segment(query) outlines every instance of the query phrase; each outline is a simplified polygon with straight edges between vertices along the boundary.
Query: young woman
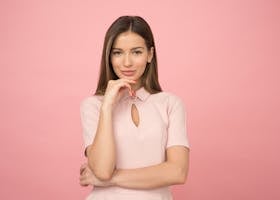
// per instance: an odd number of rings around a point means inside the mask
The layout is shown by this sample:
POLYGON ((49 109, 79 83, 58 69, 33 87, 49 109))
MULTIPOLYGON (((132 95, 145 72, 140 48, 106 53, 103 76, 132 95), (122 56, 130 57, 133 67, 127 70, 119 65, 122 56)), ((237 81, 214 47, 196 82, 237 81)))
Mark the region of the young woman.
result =
POLYGON ((89 162, 82 165, 80 171, 80 182, 81 186, 93 185, 94 189, 86 200, 171 200, 172 196, 168 186, 178 184, 184 184, 188 173, 189 159, 189 145, 186 130, 185 110, 182 100, 174 94, 163 92, 158 81, 156 50, 152 32, 148 24, 143 18, 136 16, 121 16, 109 28, 106 34, 103 49, 100 74, 97 89, 94 95, 85 98, 81 103, 80 111, 85 145, 85 154, 89 162))

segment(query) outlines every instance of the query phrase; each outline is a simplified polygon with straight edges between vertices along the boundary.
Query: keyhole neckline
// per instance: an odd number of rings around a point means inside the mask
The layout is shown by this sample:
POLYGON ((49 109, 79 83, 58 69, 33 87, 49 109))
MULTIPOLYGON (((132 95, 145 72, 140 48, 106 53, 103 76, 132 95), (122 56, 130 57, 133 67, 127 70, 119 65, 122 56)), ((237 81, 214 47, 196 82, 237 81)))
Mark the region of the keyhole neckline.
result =
POLYGON ((132 103, 131 106, 131 120, 134 125, 134 126, 138 128, 140 123, 140 118, 139 111, 136 105, 134 104, 136 103, 132 103))

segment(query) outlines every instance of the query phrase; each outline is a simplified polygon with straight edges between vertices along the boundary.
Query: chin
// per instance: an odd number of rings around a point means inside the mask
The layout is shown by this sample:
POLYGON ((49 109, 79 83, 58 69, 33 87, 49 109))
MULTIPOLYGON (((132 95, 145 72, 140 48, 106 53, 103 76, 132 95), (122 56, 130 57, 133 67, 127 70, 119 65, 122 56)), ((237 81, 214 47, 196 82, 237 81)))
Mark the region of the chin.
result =
POLYGON ((132 77, 125 77, 130 80, 135 80, 136 82, 136 78, 132 77))
POLYGON ((136 80, 138 79, 132 76, 121 76, 120 78, 131 80, 136 80))

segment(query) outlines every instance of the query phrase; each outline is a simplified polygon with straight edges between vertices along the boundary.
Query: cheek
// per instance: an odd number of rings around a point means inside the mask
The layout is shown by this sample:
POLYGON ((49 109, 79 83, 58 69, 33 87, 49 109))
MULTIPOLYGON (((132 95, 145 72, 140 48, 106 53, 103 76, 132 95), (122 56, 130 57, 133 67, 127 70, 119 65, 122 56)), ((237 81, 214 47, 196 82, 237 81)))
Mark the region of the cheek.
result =
POLYGON ((137 70, 138 68, 137 72, 138 70, 138 75, 142 75, 144 72, 146 68, 146 64, 144 63, 138 63, 142 65, 138 65, 137 70))
POLYGON ((112 66, 114 70, 114 71, 118 71, 121 65, 121 64, 118 59, 114 59, 112 60, 111 61, 112 66))
POLYGON ((111 62, 112 66, 117 66, 118 60, 119 59, 111 59, 111 62))
POLYGON ((147 59, 145 58, 138 58, 140 59, 135 59, 135 60, 134 64, 138 66, 138 67, 142 67, 145 68, 147 63, 147 59))

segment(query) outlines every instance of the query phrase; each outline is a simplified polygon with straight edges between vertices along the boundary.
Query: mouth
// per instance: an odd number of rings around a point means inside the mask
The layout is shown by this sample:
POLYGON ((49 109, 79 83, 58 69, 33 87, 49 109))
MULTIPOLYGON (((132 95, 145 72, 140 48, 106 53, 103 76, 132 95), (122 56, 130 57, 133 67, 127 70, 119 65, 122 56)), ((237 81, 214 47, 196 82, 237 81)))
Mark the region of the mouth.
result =
POLYGON ((133 76, 135 72, 135 70, 124 70, 126 71, 121 71, 122 74, 126 76, 133 76))

